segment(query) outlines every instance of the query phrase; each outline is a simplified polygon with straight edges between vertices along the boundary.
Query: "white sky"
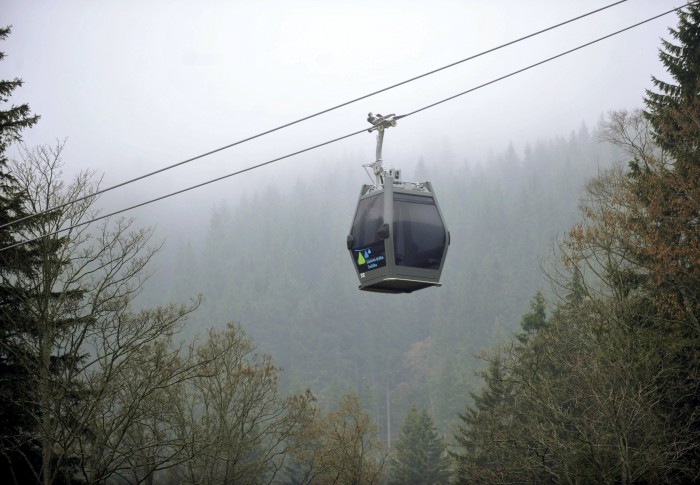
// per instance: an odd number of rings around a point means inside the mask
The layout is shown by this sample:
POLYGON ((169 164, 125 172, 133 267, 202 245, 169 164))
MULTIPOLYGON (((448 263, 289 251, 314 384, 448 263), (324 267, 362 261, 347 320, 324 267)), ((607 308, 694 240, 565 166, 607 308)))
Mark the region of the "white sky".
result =
MULTIPOLYGON (((230 143, 479 52, 607 4, 613 0, 531 0, 335 1, 93 0, 0 0, 4 22, 13 26, 12 34, 0 47, 8 55, 0 65, 1 78, 21 77, 26 84, 11 98, 14 103, 29 102, 42 121, 24 136, 29 145, 69 137, 65 157, 68 174, 87 167, 104 172, 107 186, 230 143)), ((651 87, 650 75, 665 76, 657 56, 659 40, 677 20, 671 14, 626 33, 402 121, 386 137, 384 158, 415 162, 421 154, 430 162, 449 147, 456 160, 482 160, 488 152, 499 153, 512 141, 519 152, 528 141, 569 134, 584 122, 591 126, 608 110, 641 106, 645 88, 651 87)), ((587 19, 350 106, 260 140, 237 147, 120 191, 110 204, 138 202, 361 129, 368 111, 406 113, 680 5, 681 1, 631 0, 587 19)), ((225 199, 235 203, 236 190, 249 187, 265 177, 294 177, 326 169, 321 162, 349 155, 357 158, 350 184, 357 185, 367 180, 359 165, 373 161, 374 135, 365 134, 259 171, 157 205, 160 211, 201 211, 225 199)))

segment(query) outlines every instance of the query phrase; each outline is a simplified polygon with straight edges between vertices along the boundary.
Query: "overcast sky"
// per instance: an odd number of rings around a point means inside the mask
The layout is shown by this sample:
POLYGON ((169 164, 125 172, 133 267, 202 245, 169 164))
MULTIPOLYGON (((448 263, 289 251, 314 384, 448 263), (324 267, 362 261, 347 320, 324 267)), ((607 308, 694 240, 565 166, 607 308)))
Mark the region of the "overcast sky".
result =
MULTIPOLYGON (((0 65, 2 79, 21 77, 26 84, 12 97, 14 103, 29 102, 42 121, 24 136, 31 145, 68 137, 65 159, 68 174, 84 167, 104 172, 107 186, 199 154, 365 94, 606 5, 613 0, 531 0, 336 1, 92 0, 1 0, 4 23, 12 25, 12 34, 0 47, 8 55, 0 65)), ((638 28, 404 120, 386 136, 385 160, 430 160, 448 145, 456 160, 485 160, 488 152, 500 153, 511 141, 519 152, 527 142, 569 134, 584 122, 591 126, 609 110, 640 107, 651 75, 665 77, 657 56, 659 41, 678 18, 670 14, 638 28)), ((220 153, 121 191, 116 203, 138 202, 364 128, 368 111, 406 113, 681 5, 679 0, 630 0, 591 17, 344 108, 273 135, 220 153)), ((187 207, 209 207, 228 197, 234 204, 237 189, 259 183, 262 177, 297 177, 324 170, 323 161, 356 156, 351 185, 367 181, 360 165, 373 161, 374 135, 362 134, 336 144, 174 200, 160 203, 158 210, 172 211, 187 207)))

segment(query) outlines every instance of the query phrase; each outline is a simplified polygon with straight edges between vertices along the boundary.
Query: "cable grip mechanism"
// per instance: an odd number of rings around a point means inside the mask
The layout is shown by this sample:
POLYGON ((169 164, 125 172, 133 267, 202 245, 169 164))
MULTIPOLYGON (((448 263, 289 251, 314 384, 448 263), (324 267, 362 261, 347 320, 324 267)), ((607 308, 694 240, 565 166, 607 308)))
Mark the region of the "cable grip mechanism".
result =
POLYGON ((370 112, 368 115, 367 121, 374 126, 368 130, 368 132, 377 131, 376 161, 368 166, 371 167, 376 178, 376 186, 383 186, 385 175, 396 175, 396 180, 398 177, 399 171, 390 170, 389 172, 385 171, 382 165, 382 150, 384 134, 385 129, 397 126, 397 118, 394 113, 384 116, 380 114, 374 114, 370 112))

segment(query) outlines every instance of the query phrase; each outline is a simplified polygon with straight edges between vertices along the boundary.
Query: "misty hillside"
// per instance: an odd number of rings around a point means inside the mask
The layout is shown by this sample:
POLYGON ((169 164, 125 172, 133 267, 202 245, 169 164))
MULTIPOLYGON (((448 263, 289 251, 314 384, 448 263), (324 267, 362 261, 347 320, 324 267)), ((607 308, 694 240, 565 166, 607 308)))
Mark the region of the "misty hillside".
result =
POLYGON ((3 483, 57 485, 251 484, 256 485, 615 484, 700 483, 700 3, 642 2, 220 2, 33 2, 6 0, 0 34, 0 147, 0 477, 3 483), (370 293, 357 288, 406 290, 437 281, 441 284, 406 294, 370 293), (434 218, 440 211, 450 235, 434 218), (390 185, 398 168, 402 184, 390 185))
POLYGON ((392 415, 397 427, 410 404, 429 408, 443 426, 469 401, 469 391, 480 385, 472 373, 480 364, 473 356, 516 328, 535 291, 548 289, 540 267, 555 237, 573 224, 584 183, 619 156, 598 140, 598 132, 582 126, 578 133, 530 143, 520 156, 511 145, 490 160, 464 160, 446 147, 444 156, 416 155, 415 160, 385 163, 403 170, 406 180, 432 180, 452 237, 441 286, 406 295, 386 295, 361 292, 344 244, 361 187, 355 181, 362 164, 350 159, 326 160, 323 174, 287 184, 263 186, 242 197, 235 194, 213 207, 205 239, 194 238, 166 255, 173 263, 165 264, 167 280, 156 285, 172 299, 180 302, 201 293, 207 299, 188 324, 188 333, 230 321, 240 322, 263 352, 270 353, 283 369, 283 387, 296 393, 310 387, 324 403, 335 403, 344 392, 360 392, 378 423, 385 423, 386 392, 391 393, 392 415))

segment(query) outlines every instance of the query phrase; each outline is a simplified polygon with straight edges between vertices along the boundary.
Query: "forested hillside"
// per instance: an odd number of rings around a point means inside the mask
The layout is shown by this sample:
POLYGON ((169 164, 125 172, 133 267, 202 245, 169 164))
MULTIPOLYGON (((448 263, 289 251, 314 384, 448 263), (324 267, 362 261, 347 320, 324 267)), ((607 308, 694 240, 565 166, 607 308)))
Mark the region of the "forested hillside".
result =
POLYGON ((458 483, 697 483, 700 478, 700 431, 699 406, 700 346, 700 161, 698 154, 700 99, 697 92, 700 85, 700 8, 696 5, 681 13, 678 28, 670 30, 672 41, 664 41, 660 57, 671 79, 653 78, 654 87, 645 94, 645 110, 611 112, 602 137, 624 150, 628 162, 601 173, 588 183, 580 220, 558 240, 549 276, 562 298, 548 304, 540 294, 533 300, 531 311, 523 316, 519 334, 483 355, 489 366, 482 374, 486 384, 472 396, 475 401, 466 407, 455 436, 459 446, 452 452, 458 466, 458 483))
POLYGON ((240 321, 264 352, 270 352, 284 369, 285 388, 297 391, 310 387, 325 403, 334 403, 343 392, 359 392, 386 436, 387 393, 389 397, 394 433, 410 404, 430 409, 443 430, 469 398, 469 391, 477 385, 475 353, 513 331, 535 290, 546 287, 539 266, 551 248, 552 240, 573 222, 585 182, 619 156, 599 139, 599 129, 589 130, 583 125, 578 132, 529 144, 521 155, 504 139, 504 151, 488 160, 468 161, 456 153, 449 158, 417 154, 414 161, 385 161, 403 170, 404 179, 433 181, 452 239, 443 276, 443 286, 406 295, 379 295, 357 291, 356 275, 344 245, 360 189, 362 169, 358 160, 339 159, 325 165, 324 174, 285 186, 261 187, 241 200, 234 196, 218 205, 212 212, 204 246, 195 239, 181 247, 172 264, 174 282, 171 297, 179 301, 200 292, 207 298, 189 325, 207 327, 211 322, 240 321))
MULTIPOLYGON (((154 227, 141 227, 135 218, 99 217, 100 175, 90 170, 64 175, 66 141, 26 146, 21 136, 40 119, 26 104, 7 104, 22 80, 0 81, 0 476, 9 483, 76 484, 323 484, 700 483, 700 184, 700 5, 694 4, 679 11, 679 23, 659 52, 669 78, 654 78, 643 100, 646 109, 610 111, 595 126, 513 147, 504 133, 502 150, 487 159, 473 159, 444 143, 442 153, 416 153, 384 164, 402 170, 403 179, 432 182, 452 238, 440 286, 405 295, 361 293, 345 240, 364 178, 361 162, 347 155, 325 160, 314 176, 253 186, 213 205, 204 237, 194 230, 174 248, 164 250, 154 227)), ((0 27, 0 41, 11 35, 11 27, 0 27)))

